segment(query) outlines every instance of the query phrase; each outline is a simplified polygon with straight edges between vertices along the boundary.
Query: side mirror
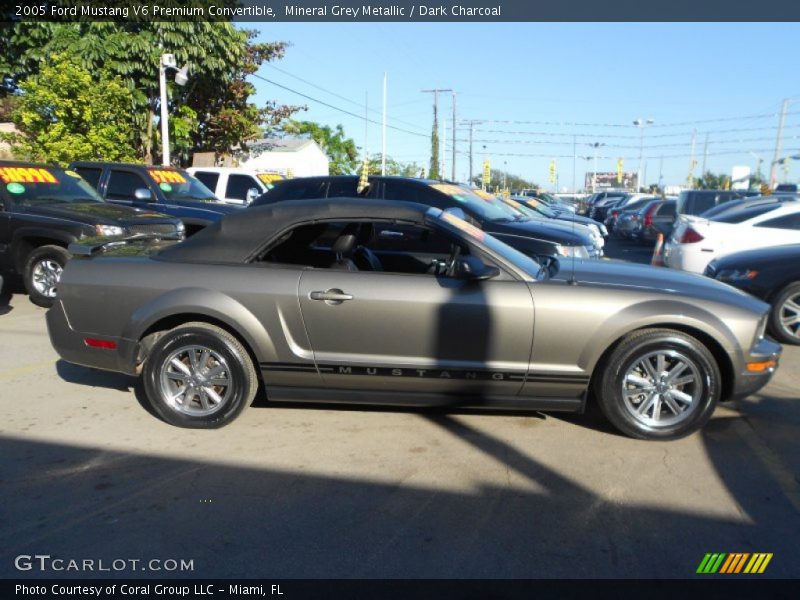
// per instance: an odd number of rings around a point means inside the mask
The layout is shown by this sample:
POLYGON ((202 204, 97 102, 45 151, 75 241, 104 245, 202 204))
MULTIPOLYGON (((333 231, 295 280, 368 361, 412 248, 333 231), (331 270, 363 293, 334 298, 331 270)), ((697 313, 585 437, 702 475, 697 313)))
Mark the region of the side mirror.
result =
POLYGON ((490 279, 499 275, 500 271, 497 267, 484 264, 480 259, 474 256, 469 255, 457 257, 453 266, 452 276, 457 279, 470 280, 485 280, 490 279))
POLYGON ((260 190, 254 187, 253 188, 249 188, 246 194, 245 203, 249 205, 261 194, 260 190))
POLYGON ((551 278, 557 274, 560 268, 560 264, 557 258, 550 256, 537 256, 536 259, 540 265, 540 269, 537 275, 537 279, 551 278))
POLYGON ((135 199, 139 201, 143 201, 147 202, 152 201, 152 195, 151 191, 147 188, 137 188, 134 193, 135 199))

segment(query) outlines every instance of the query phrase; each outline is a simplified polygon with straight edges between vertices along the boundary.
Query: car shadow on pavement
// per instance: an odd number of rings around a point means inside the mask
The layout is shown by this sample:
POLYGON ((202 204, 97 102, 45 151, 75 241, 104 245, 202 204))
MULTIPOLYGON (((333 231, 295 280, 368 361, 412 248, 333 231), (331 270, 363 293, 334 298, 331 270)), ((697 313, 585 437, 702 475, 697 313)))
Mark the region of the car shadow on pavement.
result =
POLYGON ((138 380, 134 377, 120 373, 100 370, 81 366, 59 359, 56 363, 56 371, 60 378, 69 383, 94 387, 100 387, 122 391, 132 391, 135 387, 138 380))
POLYGON ((0 316, 7 314, 14 310, 14 308, 11 303, 12 299, 15 294, 24 294, 25 292, 21 281, 18 277, 12 276, 3 276, 3 282, 2 291, 0 291, 0 316))
MULTIPOLYGON (((789 577, 798 575, 795 541, 800 533, 800 520, 761 472, 753 468, 729 423, 717 423, 701 438, 714 468, 730 492, 739 514, 658 500, 637 501, 622 488, 610 495, 602 480, 579 482, 567 467, 554 466, 534 440, 521 447, 451 416, 428 416, 443 434, 465 442, 464 460, 476 459, 476 453, 494 460, 509 473, 504 481, 480 478, 469 468, 465 486, 416 482, 412 475, 422 467, 411 465, 399 481, 389 477, 382 465, 382 452, 407 452, 402 440, 393 440, 365 466, 377 476, 353 476, 320 467, 315 473, 285 463, 276 469, 268 456, 251 455, 246 464, 237 465, 216 441, 222 432, 201 433, 220 460, 170 457, 168 447, 152 453, 0 437, 6 495, 0 529, 0 577, 94 577, 94 573, 14 571, 14 557, 33 549, 58 558, 167 558, 193 560, 195 570, 181 573, 132 570, 114 574, 123 577, 385 577, 570 578, 593 577, 692 577, 706 552, 775 552, 767 577, 789 577)), ((661 485, 687 485, 699 490, 707 483, 692 479, 694 472, 670 454, 670 445, 630 441, 631 486, 661 478, 661 485), (635 471, 637 449, 656 457, 635 471)), ((306 448, 308 465, 315 465, 315 452, 336 452, 336 445, 306 448)), ((423 472, 447 467, 434 452, 429 454, 423 472)), ((181 441, 197 441, 198 433, 175 432, 181 441)))

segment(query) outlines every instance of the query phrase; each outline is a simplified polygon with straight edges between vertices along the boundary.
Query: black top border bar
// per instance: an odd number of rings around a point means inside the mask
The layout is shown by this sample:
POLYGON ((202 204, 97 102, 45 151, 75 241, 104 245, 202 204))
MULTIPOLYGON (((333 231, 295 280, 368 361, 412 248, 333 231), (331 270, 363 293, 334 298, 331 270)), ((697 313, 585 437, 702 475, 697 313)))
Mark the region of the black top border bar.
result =
POLYGON ((0 0, 4 21, 30 20, 47 21, 225 21, 250 22, 558 22, 800 22, 800 3, 796 0, 761 0, 757 3, 721 0, 432 0, 427 2, 416 0, 155 0, 148 1, 114 0, 59 0, 38 2, 27 0, 0 0))

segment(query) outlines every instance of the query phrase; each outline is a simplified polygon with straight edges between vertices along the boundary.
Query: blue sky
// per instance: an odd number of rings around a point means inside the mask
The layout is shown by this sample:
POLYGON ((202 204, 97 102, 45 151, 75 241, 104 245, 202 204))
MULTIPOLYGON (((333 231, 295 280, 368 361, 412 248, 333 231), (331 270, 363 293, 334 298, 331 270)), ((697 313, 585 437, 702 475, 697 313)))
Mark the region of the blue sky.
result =
MULTIPOLYGON (((692 131, 696 129, 696 175, 700 172, 708 132, 707 170, 730 173, 731 165, 757 166, 752 152, 764 158, 764 172, 772 159, 780 106, 783 98, 796 98, 785 123, 784 153, 800 153, 800 85, 797 46, 800 24, 607 24, 309 23, 259 23, 260 40, 283 40, 292 44, 283 60, 262 67, 258 75, 342 109, 362 115, 367 94, 371 118, 379 122, 383 74, 388 73, 388 124, 407 131, 387 131, 387 153, 398 160, 428 165, 433 98, 419 90, 437 87, 457 90, 457 118, 484 120, 474 131, 474 170, 478 173, 485 148, 494 168, 504 168, 547 185, 550 160, 557 160, 560 188, 571 188, 573 180, 573 135, 578 156, 592 156, 591 142, 600 142, 598 171, 615 171, 617 158, 623 157, 626 172, 639 168, 639 131, 631 124, 635 118, 653 119, 656 123, 644 131, 644 153, 648 183, 678 184, 688 175, 692 131)), ((363 121, 256 78, 257 103, 270 99, 289 104, 308 104, 309 110, 298 117, 333 125, 341 123, 361 147, 365 138, 363 121)), ((451 153, 450 94, 440 95, 440 116, 447 121, 448 175, 451 153)), ((467 141, 457 142, 457 179, 464 179, 468 171, 467 141)), ((368 124, 367 145, 370 153, 381 150, 380 125, 368 124)), ((575 170, 578 188, 592 162, 578 158, 575 170)), ((792 163, 787 178, 792 182, 800 178, 800 167, 792 163)), ((467 140, 467 131, 458 131, 459 140, 467 140)))

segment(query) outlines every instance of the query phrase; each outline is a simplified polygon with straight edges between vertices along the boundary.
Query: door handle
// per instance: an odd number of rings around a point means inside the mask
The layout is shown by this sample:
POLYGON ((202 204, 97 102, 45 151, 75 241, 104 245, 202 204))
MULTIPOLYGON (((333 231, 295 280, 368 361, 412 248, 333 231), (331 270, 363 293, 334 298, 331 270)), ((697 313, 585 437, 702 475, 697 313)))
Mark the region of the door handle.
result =
POLYGON ((339 289, 333 288, 325 291, 312 291, 309 295, 310 299, 319 301, 323 301, 330 305, 338 305, 345 301, 354 299, 352 295, 345 293, 339 289))

